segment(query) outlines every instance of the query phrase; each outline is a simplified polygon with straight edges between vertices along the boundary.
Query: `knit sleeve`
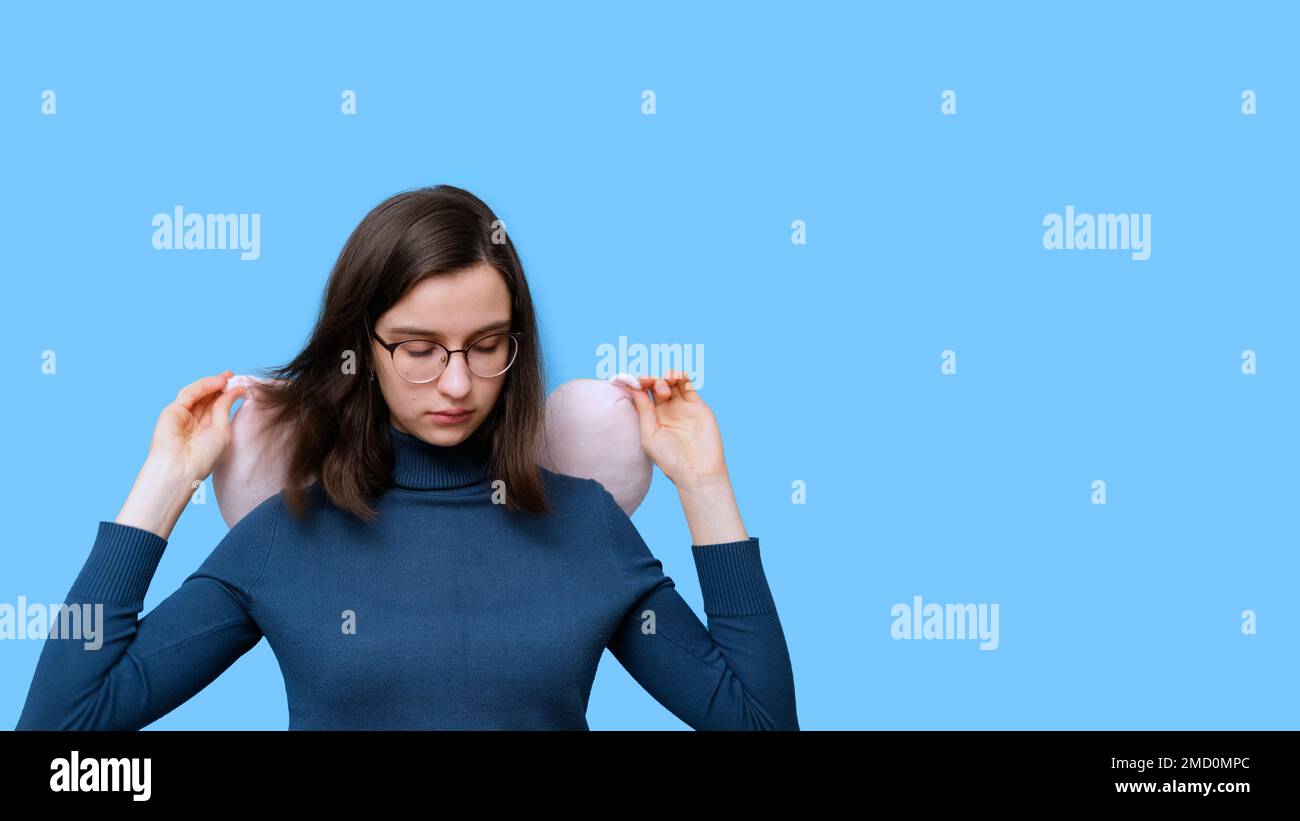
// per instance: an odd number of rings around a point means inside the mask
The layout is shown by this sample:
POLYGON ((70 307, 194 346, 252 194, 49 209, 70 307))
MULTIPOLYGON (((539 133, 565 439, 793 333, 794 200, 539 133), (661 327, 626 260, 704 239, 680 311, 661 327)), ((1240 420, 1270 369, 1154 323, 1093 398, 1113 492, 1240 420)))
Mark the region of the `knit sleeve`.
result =
POLYGON ((16 729, 59 729, 138 730, 166 714, 203 689, 260 640, 262 633, 252 614, 252 593, 269 556, 282 499, 277 495, 263 502, 235 525, 194 573, 140 620, 145 595, 168 541, 148 530, 108 521, 99 522, 96 540, 65 601, 65 613, 81 612, 81 632, 51 629, 43 647, 16 729))
POLYGON ((693 729, 765 729, 798 730, 793 673, 784 634, 762 566, 757 538, 721 544, 691 545, 708 628, 677 591, 631 521, 606 489, 593 480, 600 494, 613 551, 621 573, 626 609, 607 647, 617 660, 656 700, 693 729))

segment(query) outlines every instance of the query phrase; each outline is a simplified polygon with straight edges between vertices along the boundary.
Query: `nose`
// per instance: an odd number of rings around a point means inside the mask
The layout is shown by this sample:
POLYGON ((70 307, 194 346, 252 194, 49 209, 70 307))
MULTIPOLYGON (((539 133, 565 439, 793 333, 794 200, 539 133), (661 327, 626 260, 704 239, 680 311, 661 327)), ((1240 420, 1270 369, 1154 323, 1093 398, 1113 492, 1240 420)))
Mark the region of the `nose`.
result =
POLYGON ((465 352, 451 354, 450 359, 436 380, 439 390, 446 395, 459 398, 465 396, 472 386, 473 373, 469 370, 465 352))

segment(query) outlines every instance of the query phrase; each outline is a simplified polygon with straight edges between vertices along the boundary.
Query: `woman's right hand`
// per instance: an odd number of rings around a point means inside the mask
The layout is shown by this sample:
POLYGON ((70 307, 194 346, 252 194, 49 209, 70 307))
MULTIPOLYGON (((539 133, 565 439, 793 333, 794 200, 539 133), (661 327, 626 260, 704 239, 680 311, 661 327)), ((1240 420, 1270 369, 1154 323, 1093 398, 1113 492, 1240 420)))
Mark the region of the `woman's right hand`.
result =
POLYGON ((210 474, 231 440, 230 409, 234 402, 248 391, 243 385, 224 390, 232 371, 200 379, 181 389, 176 399, 164 408, 156 424, 149 453, 128 497, 115 522, 151 531, 164 539, 168 539, 172 529, 198 485, 210 474))

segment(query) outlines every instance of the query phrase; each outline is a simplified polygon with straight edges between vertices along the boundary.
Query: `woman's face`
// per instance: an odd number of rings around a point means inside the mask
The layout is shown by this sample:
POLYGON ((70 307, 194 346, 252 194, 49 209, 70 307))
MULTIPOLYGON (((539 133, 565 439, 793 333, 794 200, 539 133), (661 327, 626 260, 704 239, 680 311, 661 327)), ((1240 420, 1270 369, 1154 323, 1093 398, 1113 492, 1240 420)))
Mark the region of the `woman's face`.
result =
MULTIPOLYGON (((449 275, 424 278, 401 300, 378 318, 375 331, 388 344, 414 339, 431 339, 451 350, 462 349, 488 332, 511 330, 511 302, 508 287, 499 273, 492 267, 483 263, 449 275)), ((381 391, 389 409, 393 427, 433 444, 447 447, 462 442, 479 427, 494 407, 509 371, 494 377, 480 377, 469 370, 464 353, 453 353, 442 372, 433 381, 417 384, 406 381, 396 372, 392 356, 374 339, 370 340, 381 391), (469 409, 470 413, 461 421, 446 423, 434 418, 433 412, 469 409)))

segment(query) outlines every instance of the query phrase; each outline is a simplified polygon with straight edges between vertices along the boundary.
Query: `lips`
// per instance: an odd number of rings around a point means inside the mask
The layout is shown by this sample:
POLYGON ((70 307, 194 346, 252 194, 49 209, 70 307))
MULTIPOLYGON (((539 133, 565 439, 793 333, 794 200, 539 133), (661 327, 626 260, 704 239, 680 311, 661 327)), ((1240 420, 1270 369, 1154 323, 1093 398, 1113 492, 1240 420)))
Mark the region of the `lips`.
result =
POLYGON ((430 417, 436 422, 442 424, 459 424, 467 420, 472 416, 472 412, 463 410, 458 412, 434 411, 429 412, 430 417))

